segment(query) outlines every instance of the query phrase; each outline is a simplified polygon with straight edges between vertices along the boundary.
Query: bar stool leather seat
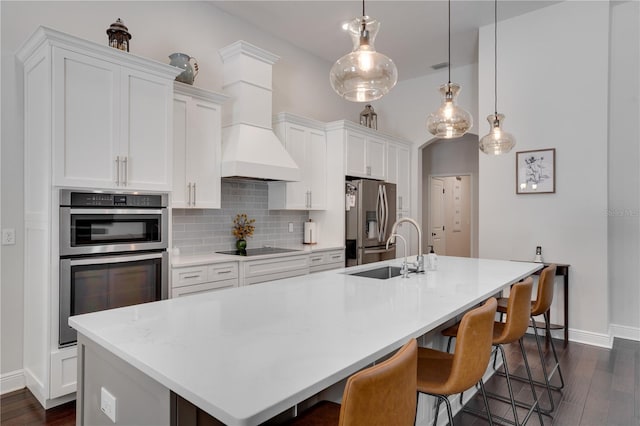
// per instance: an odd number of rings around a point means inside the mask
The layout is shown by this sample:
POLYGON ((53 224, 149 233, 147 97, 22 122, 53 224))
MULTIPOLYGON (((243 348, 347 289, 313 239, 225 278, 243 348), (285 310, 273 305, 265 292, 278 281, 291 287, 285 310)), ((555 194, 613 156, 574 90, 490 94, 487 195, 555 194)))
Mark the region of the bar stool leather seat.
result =
POLYGON ((406 426, 414 426, 417 403, 417 343, 415 339, 411 339, 390 358, 371 367, 362 370, 352 375, 347 381, 343 395, 342 404, 325 401, 320 402, 287 423, 289 425, 322 426, 334 425, 347 426, 385 426, 389 425, 406 426))

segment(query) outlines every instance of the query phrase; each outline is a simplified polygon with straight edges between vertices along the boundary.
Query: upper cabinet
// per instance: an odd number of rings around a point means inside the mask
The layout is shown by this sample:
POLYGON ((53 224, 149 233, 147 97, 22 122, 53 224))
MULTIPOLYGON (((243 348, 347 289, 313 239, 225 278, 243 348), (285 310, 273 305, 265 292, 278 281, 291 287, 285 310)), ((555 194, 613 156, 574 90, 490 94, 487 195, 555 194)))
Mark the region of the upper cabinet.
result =
POLYGON ((173 112, 174 116, 173 129, 173 183, 172 206, 178 208, 220 208, 221 204, 220 192, 221 188, 220 162, 221 158, 221 104, 229 97, 217 93, 203 90, 175 81, 174 88, 173 112))
POLYGON ((274 119, 274 131, 300 169, 301 173, 301 182, 269 182, 269 194, 268 205, 269 209, 310 210, 322 210, 326 208, 327 156, 327 142, 323 123, 286 113, 280 113, 274 119))
POLYGON ((44 107, 34 103, 40 98, 49 99, 51 107, 50 133, 52 137, 53 169, 53 185, 106 189, 155 190, 170 190, 171 182, 172 110, 173 80, 179 69, 104 46, 97 45, 52 30, 40 28, 44 37, 49 37, 50 45, 33 46, 33 55, 27 61, 50 60, 50 67, 43 68, 38 86, 42 93, 26 93, 25 108, 39 109, 44 107))
POLYGON ((397 201, 396 205, 397 211, 409 211, 411 207, 410 204, 410 177, 411 173, 410 154, 410 144, 398 141, 389 141, 387 148, 387 181, 397 185, 396 193, 397 197, 397 201))
POLYGON ((360 177, 382 180, 386 180, 386 141, 382 138, 364 131, 348 129, 346 131, 345 149, 346 161, 346 175, 360 177))

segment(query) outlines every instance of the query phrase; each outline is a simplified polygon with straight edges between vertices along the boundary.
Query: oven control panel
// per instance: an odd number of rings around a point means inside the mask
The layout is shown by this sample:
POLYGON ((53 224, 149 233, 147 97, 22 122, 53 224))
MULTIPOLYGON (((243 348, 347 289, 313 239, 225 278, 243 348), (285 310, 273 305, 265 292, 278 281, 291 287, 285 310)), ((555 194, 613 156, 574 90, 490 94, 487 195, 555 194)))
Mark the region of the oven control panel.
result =
POLYGON ((73 207, 115 207, 150 208, 167 207, 167 194, 122 194, 89 192, 65 191, 61 193, 61 206, 65 205, 73 207))

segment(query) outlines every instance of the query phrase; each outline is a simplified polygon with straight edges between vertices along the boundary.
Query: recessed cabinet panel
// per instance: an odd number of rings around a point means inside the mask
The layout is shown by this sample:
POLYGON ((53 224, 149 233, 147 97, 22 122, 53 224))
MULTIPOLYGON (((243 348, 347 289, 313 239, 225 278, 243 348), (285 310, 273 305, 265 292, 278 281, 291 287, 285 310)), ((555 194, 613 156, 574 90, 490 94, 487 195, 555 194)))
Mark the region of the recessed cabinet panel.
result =
POLYGON ((346 168, 346 175, 353 176, 361 176, 359 177, 367 176, 367 167, 365 153, 366 139, 364 135, 349 131, 348 130, 346 137, 346 157, 347 161, 346 168))
POLYGON ((386 160, 385 156, 386 152, 386 144, 385 140, 373 137, 368 137, 367 140, 366 150, 367 168, 367 175, 375 179, 386 180, 386 175, 385 170, 386 164, 386 160))
POLYGON ((122 77, 126 79, 125 86, 128 91, 127 102, 123 109, 125 116, 123 123, 121 142, 121 151, 126 157, 122 166, 124 170, 122 178, 125 187, 164 190, 170 189, 171 166, 170 150, 171 144, 169 129, 171 129, 171 101, 173 95, 165 80, 143 73, 131 70, 125 70, 122 77))
POLYGON ((312 120, 300 118, 284 112, 279 118, 279 122, 275 124, 274 130, 283 143, 286 149, 301 170, 301 182, 269 182, 269 196, 268 205, 269 209, 286 210, 322 210, 326 208, 327 154, 327 147, 326 134, 324 130, 306 125, 298 124, 299 120, 313 122, 312 120), (295 124, 286 120, 296 120, 295 124))
POLYGON ((409 148, 404 146, 397 146, 397 183, 397 210, 410 210, 411 207, 410 202, 410 181, 411 169, 409 148))
POLYGON ((173 145, 173 189, 172 206, 178 208, 220 208, 221 179, 220 174, 221 148, 221 103, 227 98, 222 95, 185 85, 181 83, 175 83, 173 132, 174 136, 173 145))
POLYGON ((55 48, 54 52, 53 69, 53 94, 54 164, 54 184, 71 186, 75 185, 101 187, 111 187, 115 185, 117 171, 115 162, 119 149, 119 110, 120 94, 119 90, 120 67, 112 63, 61 49, 55 48))

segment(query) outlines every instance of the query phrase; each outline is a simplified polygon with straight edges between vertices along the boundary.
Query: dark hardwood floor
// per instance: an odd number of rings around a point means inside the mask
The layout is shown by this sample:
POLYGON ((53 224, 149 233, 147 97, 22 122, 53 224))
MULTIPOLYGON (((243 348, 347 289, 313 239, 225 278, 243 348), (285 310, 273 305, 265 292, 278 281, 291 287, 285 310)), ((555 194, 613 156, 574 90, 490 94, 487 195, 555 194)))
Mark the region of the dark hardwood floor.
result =
MULTIPOLYGON (((556 407, 552 417, 543 416, 545 425, 589 426, 640 426, 640 342, 616 339, 612 350, 572 342, 565 348, 560 340, 555 340, 565 381, 565 387, 562 392, 554 392, 556 407)), ((73 402, 45 411, 28 390, 24 389, 3 395, 0 400, 0 415, 1 425, 43 425, 68 426, 75 425, 75 403, 73 402)), ((542 379, 535 339, 527 337, 525 343, 534 378, 542 379)), ((514 344, 506 349, 510 367, 516 374, 525 375, 519 350, 514 344)), ((476 426, 488 424, 488 421, 461 412, 455 417, 456 426, 476 426)), ((487 389, 498 393, 507 394, 504 378, 494 376, 487 384, 487 389)), ((532 399, 530 388, 524 384, 516 382, 513 387, 519 399, 526 402, 532 399)), ((510 406, 491 400, 491 411, 510 419, 510 406)), ((537 393, 543 404, 549 403, 541 387, 537 393)), ((469 405, 481 407, 480 399, 476 397, 469 405)), ((535 415, 529 420, 530 425, 539 424, 535 415)), ((550 346, 545 345, 546 355, 551 356, 550 346)))

